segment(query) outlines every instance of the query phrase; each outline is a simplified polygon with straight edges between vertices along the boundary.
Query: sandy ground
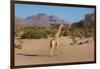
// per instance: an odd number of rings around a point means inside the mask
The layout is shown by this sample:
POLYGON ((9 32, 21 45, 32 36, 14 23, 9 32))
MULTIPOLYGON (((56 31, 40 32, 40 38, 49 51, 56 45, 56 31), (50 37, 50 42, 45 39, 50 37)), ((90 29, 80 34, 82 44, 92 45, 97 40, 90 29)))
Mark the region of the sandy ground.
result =
POLYGON ((50 53, 49 40, 51 39, 31 39, 33 40, 24 39, 23 42, 24 42, 22 46, 22 49, 16 49, 15 47, 15 63, 16 67, 18 65, 28 65, 43 64, 47 64, 58 63, 62 63, 77 62, 92 61, 94 60, 94 44, 92 38, 79 39, 78 42, 82 41, 83 42, 87 40, 91 40, 90 41, 89 43, 85 43, 80 45, 79 44, 71 45, 70 42, 71 44, 71 39, 68 37, 61 37, 60 40, 59 51, 59 55, 57 56, 52 56, 51 58, 50 53))

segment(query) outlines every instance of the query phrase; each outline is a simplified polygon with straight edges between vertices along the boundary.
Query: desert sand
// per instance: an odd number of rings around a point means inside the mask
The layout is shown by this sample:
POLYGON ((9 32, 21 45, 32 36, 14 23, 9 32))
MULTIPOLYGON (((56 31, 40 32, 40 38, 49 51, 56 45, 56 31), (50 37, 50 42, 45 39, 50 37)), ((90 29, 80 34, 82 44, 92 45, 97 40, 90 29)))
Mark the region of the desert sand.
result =
POLYGON ((47 64, 58 63, 62 63, 77 62, 81 62, 90 61, 94 61, 94 43, 92 38, 90 38, 78 39, 78 43, 77 43, 73 45, 70 44, 72 40, 71 41, 70 37, 61 37, 60 40, 59 51, 59 55, 57 56, 52 56, 51 58, 50 53, 50 48, 49 43, 50 39, 29 39, 31 40, 27 39, 23 39, 22 49, 19 49, 15 48, 15 64, 16 66, 21 65, 30 65, 43 64, 47 64), (80 41, 83 42, 87 40, 89 40, 89 42, 87 43, 82 44, 78 44, 80 41))

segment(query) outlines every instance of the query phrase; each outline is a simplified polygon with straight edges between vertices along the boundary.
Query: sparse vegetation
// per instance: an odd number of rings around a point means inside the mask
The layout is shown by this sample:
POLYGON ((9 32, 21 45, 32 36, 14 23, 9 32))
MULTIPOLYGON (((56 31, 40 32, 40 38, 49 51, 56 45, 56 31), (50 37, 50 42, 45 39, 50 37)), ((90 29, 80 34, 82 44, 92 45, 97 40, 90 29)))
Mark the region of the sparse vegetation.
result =
MULTIPOLYGON (((82 37, 86 38, 94 36, 95 26, 94 20, 95 22, 94 18, 94 14, 87 14, 86 16, 85 14, 85 19, 83 20, 78 21, 80 22, 72 23, 71 25, 67 24, 63 25, 65 26, 63 27, 60 35, 65 36, 72 36, 73 37, 84 38, 82 37)), ((16 37, 20 36, 21 38, 26 39, 35 39, 46 38, 54 36, 54 34, 58 31, 59 25, 60 24, 51 24, 50 26, 46 27, 33 26, 31 27, 23 27, 25 28, 21 27, 20 27, 19 23, 21 22, 17 21, 16 20, 17 23, 15 25, 15 33, 16 37), (24 30, 24 33, 20 35, 18 34, 22 31, 24 30)))
POLYGON ((48 33, 41 29, 37 30, 32 29, 28 29, 25 33, 23 33, 21 37, 23 38, 21 39, 30 39, 34 38, 35 39, 45 38, 49 37, 48 36, 47 37, 48 33))

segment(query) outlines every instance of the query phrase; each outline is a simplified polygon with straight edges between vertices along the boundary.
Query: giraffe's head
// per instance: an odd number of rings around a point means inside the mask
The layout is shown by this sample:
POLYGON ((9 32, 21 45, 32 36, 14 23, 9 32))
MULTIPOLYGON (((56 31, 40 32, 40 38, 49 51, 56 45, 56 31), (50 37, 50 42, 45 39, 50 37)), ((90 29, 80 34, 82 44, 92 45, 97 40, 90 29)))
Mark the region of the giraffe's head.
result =
POLYGON ((62 24, 60 24, 61 29, 64 25, 62 24))

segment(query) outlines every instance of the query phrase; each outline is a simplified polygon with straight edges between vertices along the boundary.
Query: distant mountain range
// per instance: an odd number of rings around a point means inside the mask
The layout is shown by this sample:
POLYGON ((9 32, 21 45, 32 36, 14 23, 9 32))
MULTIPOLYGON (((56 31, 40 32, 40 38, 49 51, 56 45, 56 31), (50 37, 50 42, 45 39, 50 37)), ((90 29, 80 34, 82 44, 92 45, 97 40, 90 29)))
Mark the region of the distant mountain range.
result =
POLYGON ((23 27, 27 27, 38 26, 42 26, 40 27, 45 26, 50 26, 52 24, 68 24, 68 22, 66 22, 63 20, 62 20, 56 16, 48 16, 47 14, 43 14, 41 13, 39 14, 30 16, 24 19, 20 18, 16 16, 15 17, 15 24, 18 25, 22 26, 23 27))

